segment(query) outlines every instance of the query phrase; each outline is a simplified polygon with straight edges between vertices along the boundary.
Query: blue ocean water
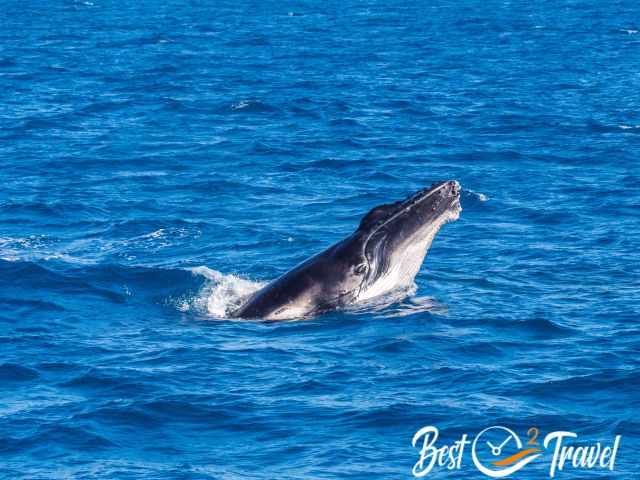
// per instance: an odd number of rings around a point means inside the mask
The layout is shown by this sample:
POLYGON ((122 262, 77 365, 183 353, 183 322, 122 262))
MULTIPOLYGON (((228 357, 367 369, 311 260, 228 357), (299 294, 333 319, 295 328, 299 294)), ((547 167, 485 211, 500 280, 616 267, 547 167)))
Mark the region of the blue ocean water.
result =
MULTIPOLYGON (((0 7, 0 477, 13 479, 408 478, 419 456, 410 439, 425 424, 439 427, 442 445, 496 424, 523 434, 528 429, 577 431, 580 441, 611 443, 616 434, 623 435, 613 471, 566 468, 554 478, 636 478, 640 453, 640 221, 640 25, 638 5, 626 1, 456 2, 382 2, 4 1, 0 7), (439 179, 458 179, 463 187, 461 219, 440 231, 416 281, 416 293, 382 309, 331 313, 312 320, 281 323, 228 320, 220 317, 239 297, 348 234, 371 206, 398 199, 439 179)), ((513 479, 548 478, 549 458, 524 467, 513 479)), ((461 467, 465 478, 483 478, 466 454, 461 467)), ((439 466, 427 478, 453 478, 462 474, 439 466)))

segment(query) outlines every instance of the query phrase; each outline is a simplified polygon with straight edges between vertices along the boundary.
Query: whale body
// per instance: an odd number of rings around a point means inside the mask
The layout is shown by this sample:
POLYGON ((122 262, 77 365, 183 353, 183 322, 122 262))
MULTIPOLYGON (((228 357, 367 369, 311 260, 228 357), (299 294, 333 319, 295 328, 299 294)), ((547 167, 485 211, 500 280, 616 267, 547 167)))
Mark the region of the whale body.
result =
POLYGON ((231 316, 241 318, 280 320, 311 317, 327 311, 344 308, 412 284, 419 270, 436 234, 444 224, 457 219, 461 210, 460 203, 460 184, 453 180, 434 184, 430 187, 419 191, 404 200, 375 207, 364 216, 358 227, 351 235, 305 261, 251 295, 231 316))

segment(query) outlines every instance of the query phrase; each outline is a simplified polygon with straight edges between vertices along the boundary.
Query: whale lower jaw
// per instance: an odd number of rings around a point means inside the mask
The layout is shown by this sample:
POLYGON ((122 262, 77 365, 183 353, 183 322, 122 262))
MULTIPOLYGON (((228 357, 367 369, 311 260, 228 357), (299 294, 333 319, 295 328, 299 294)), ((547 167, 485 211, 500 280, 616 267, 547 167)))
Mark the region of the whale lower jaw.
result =
POLYGON ((435 230, 426 240, 418 244, 414 244, 410 245, 401 252, 395 255, 391 262, 392 267, 383 275, 378 278, 374 283, 361 291, 357 298, 356 302, 367 301, 376 297, 384 295, 390 292, 407 288, 413 284, 416 276, 420 269, 435 234, 435 230))
POLYGON ((415 279, 422 265, 430 247, 436 235, 442 226, 458 219, 462 210, 459 202, 457 202, 439 218, 438 222, 432 225, 421 240, 411 242, 399 252, 395 253, 390 263, 392 267, 369 286, 361 290, 357 297, 356 302, 368 301, 374 298, 385 295, 391 292, 406 290, 415 284, 415 279))

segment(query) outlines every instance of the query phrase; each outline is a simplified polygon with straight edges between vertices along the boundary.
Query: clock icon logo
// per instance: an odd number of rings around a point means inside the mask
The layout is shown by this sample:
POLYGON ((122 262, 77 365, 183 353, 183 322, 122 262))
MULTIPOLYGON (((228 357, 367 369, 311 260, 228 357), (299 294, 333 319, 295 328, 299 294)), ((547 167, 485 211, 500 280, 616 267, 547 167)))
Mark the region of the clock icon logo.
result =
POLYGON ((493 478, 499 478, 507 476, 519 470, 531 461, 540 456, 540 449, 536 447, 523 448, 523 444, 518 435, 511 429, 501 426, 492 426, 483 430, 476 436, 472 445, 472 458, 475 465, 482 473, 493 478))

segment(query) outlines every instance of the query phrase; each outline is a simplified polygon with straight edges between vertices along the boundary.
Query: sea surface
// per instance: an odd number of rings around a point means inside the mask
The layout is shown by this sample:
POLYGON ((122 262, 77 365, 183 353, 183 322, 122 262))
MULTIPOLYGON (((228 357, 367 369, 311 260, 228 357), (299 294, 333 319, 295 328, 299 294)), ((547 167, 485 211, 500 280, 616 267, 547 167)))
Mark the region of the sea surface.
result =
MULTIPOLYGON (((528 429, 576 431, 578 443, 612 445, 616 434, 622 435, 614 470, 564 468, 555 479, 637 479, 640 457, 640 6, 632 1, 245 2, 241 1, 2 1, 0 5, 0 477, 8 479, 393 479, 410 478, 419 454, 410 441, 421 426, 437 426, 439 447, 496 424, 511 428, 526 442, 528 429), (462 217, 439 231, 410 296, 392 304, 289 322, 239 321, 225 318, 226 312, 256 288, 350 233, 369 209, 446 178, 462 183, 462 217)), ((468 445, 459 472, 436 466, 426 478, 485 478, 473 464, 468 445)), ((549 478, 549 452, 509 478, 549 478)))

